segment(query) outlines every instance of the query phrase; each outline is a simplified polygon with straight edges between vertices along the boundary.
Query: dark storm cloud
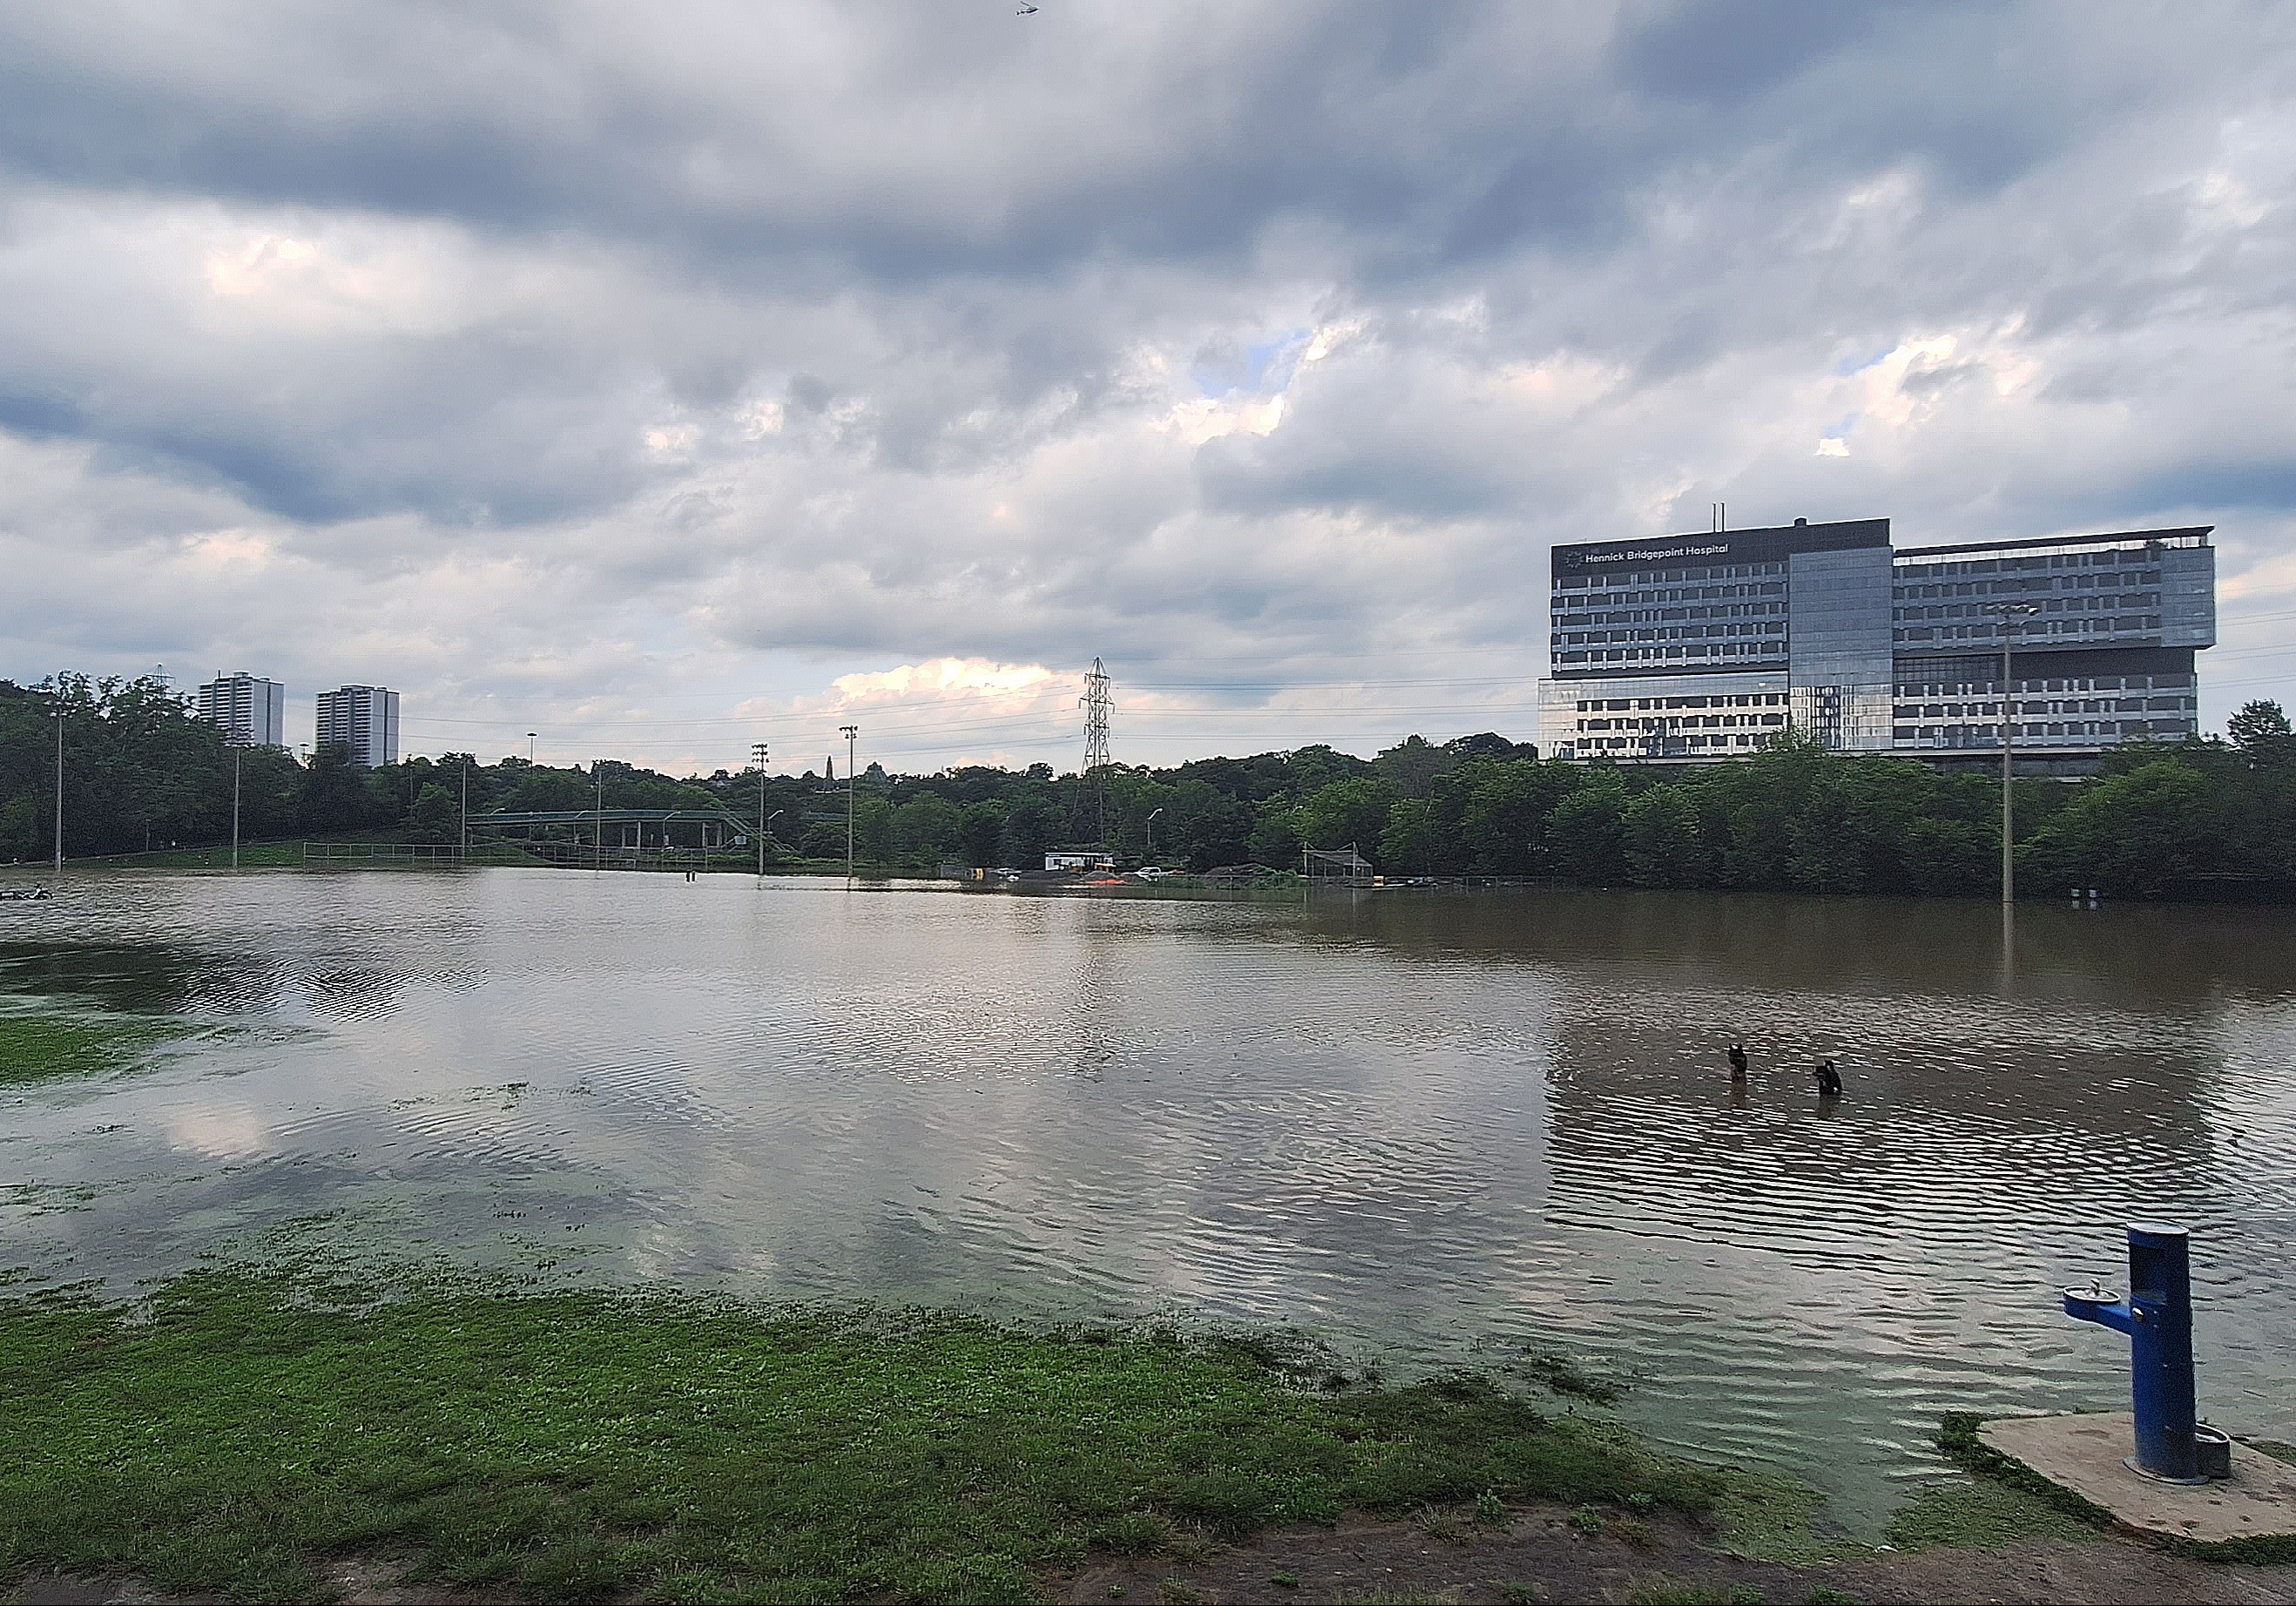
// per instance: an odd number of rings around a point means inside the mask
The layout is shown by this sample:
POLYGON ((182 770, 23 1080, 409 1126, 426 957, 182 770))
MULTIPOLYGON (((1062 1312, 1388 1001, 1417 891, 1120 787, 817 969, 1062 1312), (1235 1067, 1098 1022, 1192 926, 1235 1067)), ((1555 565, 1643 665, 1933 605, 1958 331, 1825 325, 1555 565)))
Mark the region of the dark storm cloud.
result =
MULTIPOLYGON (((1710 108, 1742 105, 1759 99, 1873 29, 1894 7, 1816 0, 1691 0, 1687 4, 1631 9, 1611 52, 1620 82, 1629 87, 1710 108)), ((1931 7, 1931 18, 1941 17, 1943 7, 1931 7)))
POLYGON ((110 641, 125 663, 157 633, 320 668, 353 647, 373 668, 459 700, 638 676, 743 675, 762 653, 1026 663, 1259 661, 1270 676, 1349 651, 1538 651, 1546 541, 1701 526, 1710 500, 1752 517, 1892 515, 1908 542, 2234 515, 2226 541, 2259 595, 2296 527, 2296 483, 2286 470, 2294 17, 2277 6, 1922 6, 1636 0, 1612 7, 1049 4, 1028 19, 991 0, 873 6, 183 5, 20 7, 0 23, 0 556, 44 623, 12 639, 20 655, 110 641))
MULTIPOLYGON (((457 219, 480 230, 570 230, 634 240, 702 258, 737 277, 861 273, 898 283, 957 271, 1032 275, 1056 263, 1099 256, 1241 259, 1272 217, 1292 213, 1380 232, 1517 149, 1538 119, 1507 118, 1509 72, 1462 74, 1463 47, 1491 28, 1491 7, 1340 14, 1304 7, 1172 9, 1157 27, 1067 15, 1027 30, 991 6, 920 4, 873 15, 825 7, 702 12, 634 52, 609 13, 579 8, 209 9, 147 37, 65 18, 26 18, 0 62, 0 158, 24 174, 70 185, 149 187, 258 203, 342 207, 457 219), (1478 105, 1460 177, 1427 167, 1428 139, 1396 140, 1391 110, 1426 76, 1483 94, 1454 103, 1452 119, 1478 105), (1056 141, 1106 115, 1089 140, 1108 160, 1079 164, 1056 141), (1043 101, 1038 114, 982 119, 981 102, 1043 101), (810 30, 835 40, 826 68, 789 37, 810 30), (673 41, 716 32, 709 50, 678 49, 673 41)), ((1576 210, 1606 189, 1599 165, 1573 162, 1576 210)))
POLYGON ((2104 519, 2166 507, 2215 507, 2227 515, 2296 511, 2296 456, 2284 455, 2259 461, 2189 461, 2108 486, 2096 508, 2104 519))
MULTIPOLYGON (((448 218, 486 232, 567 232, 639 242, 738 281, 818 284, 842 276, 905 286, 956 273, 1030 279, 1095 259, 1247 265, 1271 229, 1303 228, 1365 277, 1423 272, 1530 243, 1587 250, 1630 234, 1637 189, 1693 152, 1707 107, 1682 105, 1675 63, 1731 39, 1763 72, 1711 77, 1740 99, 1759 94, 1816 59, 1804 42, 1868 27, 1858 7, 1760 8, 1733 26, 1723 11, 1691 28, 1661 12, 1610 52, 1598 11, 1582 26, 1530 23, 1514 8, 1463 4, 1429 10, 1208 6, 1062 15, 1022 28, 988 5, 717 10, 636 50, 611 13, 580 8, 207 9, 147 34, 29 13, 0 61, 0 162, 48 182, 448 218), (826 67, 788 41, 809 29, 836 41, 826 67), (1609 53, 1635 68, 1615 86, 1600 75, 1609 53), (720 33, 707 52, 665 41, 720 33)), ((1845 107, 1800 124, 1800 141, 1831 151, 1845 107)))

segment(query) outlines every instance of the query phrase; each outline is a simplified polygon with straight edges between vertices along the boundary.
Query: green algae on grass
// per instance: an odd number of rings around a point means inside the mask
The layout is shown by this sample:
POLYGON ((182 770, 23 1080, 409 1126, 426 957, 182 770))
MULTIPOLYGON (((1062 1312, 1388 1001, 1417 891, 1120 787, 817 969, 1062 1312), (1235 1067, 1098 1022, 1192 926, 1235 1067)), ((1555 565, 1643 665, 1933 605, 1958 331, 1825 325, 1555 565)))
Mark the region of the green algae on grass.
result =
POLYGON ((1724 1552, 1745 1559, 1805 1568, 1869 1554, 1870 1547, 1835 1528, 1825 1517, 1824 1495, 1809 1486, 1780 1473, 1734 1467, 1727 1474, 1712 1510, 1724 1552))
MULTIPOLYGON (((2109 1529, 2117 1524, 2113 1514, 1984 1442, 1980 1431, 1985 1420, 1972 1413, 1954 1413, 1944 1415, 1936 1443, 1948 1458, 1982 1481, 1995 1483, 2045 1503, 2093 1529, 2109 1529)), ((2282 1534, 2210 1543, 2158 1536, 2152 1540, 2163 1548, 2210 1561, 2267 1564, 2296 1563, 2296 1539, 2282 1534)))
POLYGON ((1986 1419, 1971 1413, 1948 1413, 1942 1417, 1935 1443, 1947 1458, 1974 1477, 2038 1499, 2091 1528, 2103 1531, 2115 1524, 2112 1513, 1984 1442, 1980 1430, 1986 1419))
POLYGON ((136 1017, 0 1013, 0 1086, 34 1082, 61 1077, 105 1072, 127 1068, 157 1045, 190 1036, 202 1028, 180 1021, 136 1017))
POLYGON ((245 1271, 193 1274, 158 1288, 135 1309, 62 1295, 0 1300, 0 1581, 37 1569, 139 1577, 163 1589, 245 1598, 310 1598, 328 1557, 377 1557, 420 1585, 578 1600, 634 1592, 688 1597, 1011 1599, 1095 1548, 1136 1546, 1176 1525, 1224 1536, 1357 1509, 1397 1512, 1480 1495, 1706 1506, 1722 1478, 1538 1411, 1484 1379, 1463 1377, 1332 1397, 1300 1390, 1232 1346, 1200 1347, 1171 1336, 1023 1332, 945 1314, 755 1309, 701 1298, 513 1291, 447 1280, 385 1299, 353 1283, 245 1271))
POLYGON ((1992 1546, 2027 1537, 2084 1539, 2094 1536, 2095 1528, 2038 1495, 1989 1479, 1960 1478, 1926 1487, 1891 1516, 1884 1537, 1900 1551, 1953 1546, 1992 1546))

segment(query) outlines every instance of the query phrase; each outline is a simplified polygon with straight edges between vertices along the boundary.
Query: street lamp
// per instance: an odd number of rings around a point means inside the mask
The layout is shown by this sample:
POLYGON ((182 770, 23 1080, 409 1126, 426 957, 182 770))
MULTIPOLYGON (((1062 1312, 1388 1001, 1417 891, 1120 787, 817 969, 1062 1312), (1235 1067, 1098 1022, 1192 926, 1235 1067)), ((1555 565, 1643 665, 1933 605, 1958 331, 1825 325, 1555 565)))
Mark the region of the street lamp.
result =
POLYGON ((244 750, 243 745, 234 744, 233 835, 232 841, 232 866, 235 872, 240 866, 242 775, 242 761, 244 750))
POLYGON ((63 857, 63 744, 65 706, 60 692, 53 709, 56 725, 56 753, 54 773, 53 857, 53 874, 60 880, 63 857))
POLYGON ((533 767, 535 763, 535 743, 537 733, 530 731, 527 734, 529 743, 529 768, 533 767))
POLYGON ((1146 819, 1146 847, 1144 857, 1152 865, 1154 861, 1152 848, 1152 829, 1154 818, 1162 812, 1162 807, 1157 807, 1150 812, 1146 819))
POLYGON ((758 775, 759 823, 758 836, 758 873, 761 883, 766 866, 765 848, 766 827, 767 823, 765 807, 766 799, 766 768, 768 754, 768 744, 764 742, 752 743, 751 755, 752 766, 758 775))
POLYGON ((2002 758, 2001 896, 2005 913, 2013 905, 2013 707, 2012 651, 2015 626, 2040 613, 2039 606, 2027 602, 1994 602, 1984 604, 1984 611, 1997 616, 2000 622, 2002 664, 1999 731, 2002 758))
POLYGON ((854 809, 855 745, 857 736, 857 725, 848 724, 840 727, 849 744, 848 795, 848 878, 849 885, 854 874, 854 809))
POLYGON ((468 782, 472 758, 466 755, 461 775, 461 807, 460 836, 457 863, 467 863, 468 832, 468 782))

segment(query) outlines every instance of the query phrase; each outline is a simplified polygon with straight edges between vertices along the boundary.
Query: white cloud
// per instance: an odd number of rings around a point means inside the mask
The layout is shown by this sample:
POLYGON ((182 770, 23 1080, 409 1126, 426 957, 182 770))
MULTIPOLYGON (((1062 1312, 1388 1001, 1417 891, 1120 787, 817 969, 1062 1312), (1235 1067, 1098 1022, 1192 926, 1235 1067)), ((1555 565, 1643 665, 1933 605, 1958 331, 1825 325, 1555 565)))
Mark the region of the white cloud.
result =
POLYGON ((921 697, 977 697, 982 694, 1034 693, 1052 678, 1052 671, 1041 665, 1014 666, 965 660, 944 659, 922 664, 901 666, 891 670, 840 676, 831 684, 841 707, 857 708, 889 699, 912 700, 921 697))
POLYGON ((1182 402, 1176 406, 1159 427, 1174 433, 1192 446, 1201 446, 1211 439, 1238 432, 1264 436, 1273 432, 1283 422, 1286 399, 1281 395, 1265 397, 1208 397, 1182 402))
POLYGON ((284 283, 299 276, 317 258, 317 249, 309 242, 262 234, 236 250, 220 247, 209 251, 204 276, 211 291, 218 296, 249 296, 274 292, 284 283))

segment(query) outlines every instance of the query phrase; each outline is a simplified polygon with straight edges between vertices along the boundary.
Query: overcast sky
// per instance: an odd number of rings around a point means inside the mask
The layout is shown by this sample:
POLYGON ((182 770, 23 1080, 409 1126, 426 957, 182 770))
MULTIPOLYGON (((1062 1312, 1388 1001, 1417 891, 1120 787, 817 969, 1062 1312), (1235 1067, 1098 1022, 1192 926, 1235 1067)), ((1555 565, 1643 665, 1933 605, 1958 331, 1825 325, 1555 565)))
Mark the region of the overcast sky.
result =
POLYGON ((0 10, 0 674, 254 671, 290 686, 289 742, 308 742, 311 694, 349 680, 400 689, 407 751, 623 758, 683 772, 738 767, 766 740, 776 770, 817 767, 847 718, 889 768, 1079 759, 1081 672, 1099 655, 1116 679, 1115 757, 1136 763, 1330 742, 1356 750, 1485 729, 1532 738, 1550 542, 1704 529, 1717 501, 1737 526, 1886 515, 1899 545, 2195 523, 2218 527, 2221 644, 2202 657, 2205 724, 2255 695, 2296 702, 2295 5, 2261 4, 1445 4, 1406 6, 988 0, 463 4, 83 3, 0 10))

